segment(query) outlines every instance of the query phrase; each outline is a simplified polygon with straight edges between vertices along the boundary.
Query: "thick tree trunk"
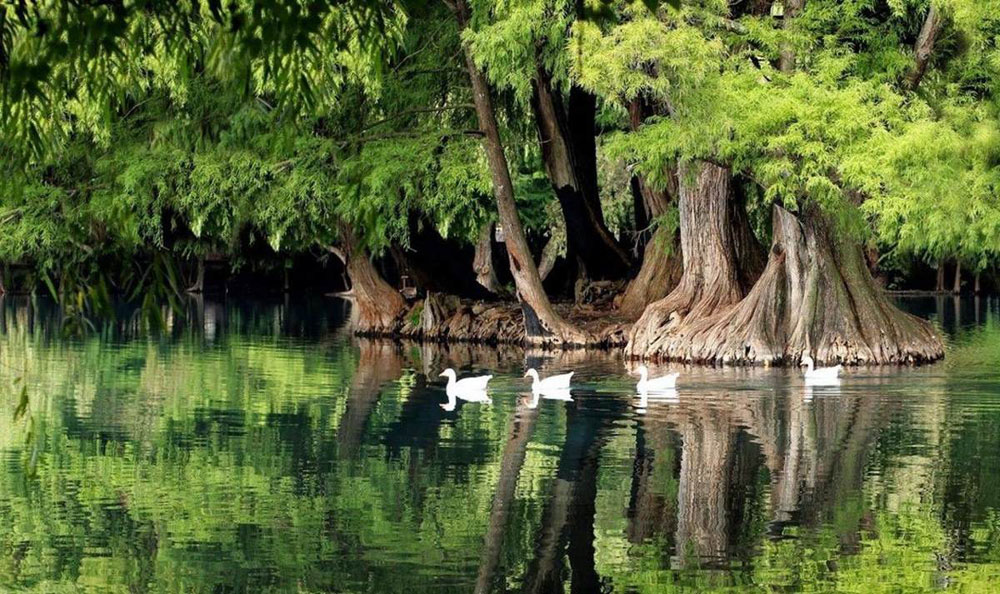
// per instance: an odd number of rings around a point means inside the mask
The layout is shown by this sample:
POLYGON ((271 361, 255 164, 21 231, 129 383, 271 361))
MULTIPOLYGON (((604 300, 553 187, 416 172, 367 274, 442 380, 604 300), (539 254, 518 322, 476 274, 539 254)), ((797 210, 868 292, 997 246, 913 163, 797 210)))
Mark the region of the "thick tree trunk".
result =
MULTIPOLYGON (((585 344, 593 339, 588 334, 561 318, 555 311, 545 292, 517 213, 509 167, 504 151, 487 80, 484 74, 476 67, 468 46, 463 49, 472 86, 475 105, 496 197, 500 223, 504 228, 506 247, 515 284, 524 315, 527 341, 532 344, 585 344)), ((465 0, 457 0, 455 6, 460 29, 464 30, 468 21, 468 10, 465 0)))
POLYGON ((677 286, 666 297, 649 305, 631 330, 626 354, 633 357, 656 357, 661 355, 676 333, 684 335, 683 328, 691 323, 706 318, 739 302, 751 288, 763 266, 763 254, 749 226, 744 208, 734 197, 731 172, 727 169, 703 162, 681 166, 679 170, 680 184, 679 201, 681 248, 683 263, 683 273, 677 286))
POLYGON ((866 265, 861 247, 849 239, 837 239, 828 220, 814 208, 799 218, 778 206, 774 206, 772 247, 767 267, 750 293, 736 306, 708 318, 697 320, 642 351, 632 349, 633 356, 728 364, 768 364, 799 361, 802 355, 810 354, 817 362, 859 364, 901 364, 931 361, 943 356, 943 343, 928 322, 899 310, 875 284, 866 265))
POLYGON ((956 265, 955 269, 953 286, 952 291, 955 294, 961 294, 961 289, 962 267, 960 261, 956 260, 956 265))
POLYGON ((569 119, 560 98, 552 88, 550 76, 539 66, 533 90, 532 103, 545 168, 561 207, 567 230, 568 258, 579 262, 586 277, 597 280, 622 279, 629 273, 631 266, 629 255, 617 242, 606 226, 603 218, 597 184, 594 114, 596 110, 596 99, 581 89, 573 88, 570 94, 569 119))
POLYGON ((482 287, 495 294, 499 292, 500 288, 500 284, 493 265, 493 250, 492 250, 494 227, 494 223, 488 223, 481 231, 476 245, 473 263, 473 268, 476 275, 476 280, 482 287))
POLYGON ((914 91, 919 85, 925 73, 933 51, 934 45, 942 24, 942 19, 932 2, 914 47, 915 59, 914 65, 907 77, 907 86, 914 91))
POLYGON ((406 309, 406 302, 397 290, 385 282, 373 265, 367 252, 359 243, 352 230, 345 225, 341 225, 341 234, 348 275, 351 281, 354 301, 359 310, 356 331, 361 334, 386 334, 394 332, 398 326, 400 317, 406 309))
MULTIPOLYGON (((632 319, 638 318, 648 305, 666 296, 679 282, 682 271, 679 242, 677 237, 666 229, 658 227, 642 253, 642 264, 637 275, 629 284, 623 294, 619 306, 620 312, 632 319)), ((655 190, 640 176, 634 176, 630 182, 637 211, 637 221, 647 221, 639 229, 643 229, 654 219, 665 214, 677 193, 675 182, 665 190, 655 190)), ((631 130, 638 130, 644 119, 653 112, 641 99, 635 99, 629 106, 631 130)), ((676 181, 675 172, 667 177, 676 181)))
POLYGON ((945 291, 945 268, 943 260, 938 262, 937 267, 937 273, 935 291, 940 293, 945 291))
MULTIPOLYGON (((798 16, 805 4, 805 0, 786 0, 784 3, 783 28, 788 29, 793 19, 798 16)), ((791 45, 787 43, 781 47, 779 67, 782 72, 791 73, 795 68, 795 64, 796 58, 794 50, 791 45)))

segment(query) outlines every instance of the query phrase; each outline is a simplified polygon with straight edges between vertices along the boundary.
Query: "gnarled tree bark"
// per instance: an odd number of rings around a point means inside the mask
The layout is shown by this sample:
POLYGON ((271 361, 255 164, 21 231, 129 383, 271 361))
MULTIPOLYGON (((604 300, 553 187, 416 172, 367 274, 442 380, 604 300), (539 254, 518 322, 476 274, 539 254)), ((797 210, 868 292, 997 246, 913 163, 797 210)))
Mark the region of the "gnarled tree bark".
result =
POLYGON ((622 279, 630 272, 631 262, 629 255, 617 242, 605 223, 600 202, 597 181, 595 127, 596 99, 584 90, 574 87, 570 91, 568 115, 561 98, 552 87, 550 75, 539 65, 533 87, 532 103, 545 169, 561 207, 567 230, 567 258, 578 262, 581 271, 589 278, 597 280, 622 279))
POLYGON ((943 356, 943 344, 930 323, 899 310, 874 283, 857 242, 836 235, 828 219, 813 206, 799 218, 779 206, 774 206, 772 247, 767 267, 749 294, 736 306, 686 325, 681 332, 675 332, 652 343, 643 352, 632 348, 631 355, 711 363, 744 364, 768 364, 798 361, 806 353, 818 362, 858 364, 900 364, 933 361, 943 356))
POLYGON ((647 357, 662 353, 675 333, 681 333, 690 322, 706 318, 739 302, 747 293, 763 268, 764 258, 757 241, 750 228, 743 205, 735 197, 730 170, 713 164, 701 162, 693 164, 682 164, 679 169, 680 184, 679 201, 681 247, 683 263, 683 273, 677 286, 666 297, 649 305, 631 329, 626 354, 633 357, 647 357))
MULTIPOLYGON (((585 344, 593 340, 588 334, 565 320, 557 314, 545 292, 517 213, 509 167, 501 140, 489 86, 485 76, 476 66, 467 44, 464 49, 466 63, 472 86, 475 106, 496 197, 500 223, 504 229, 511 272, 514 279, 524 316, 527 341, 532 344, 585 344)), ((456 0, 455 7, 460 30, 464 30, 468 23, 469 13, 465 0, 456 0)))
POLYGON ((341 225, 342 252, 349 277, 352 285, 351 289, 355 305, 359 308, 356 331, 360 334, 369 334, 376 335, 393 333, 398 327, 401 315, 406 311, 406 303, 401 294, 384 280, 372 264, 369 254, 360 244, 352 229, 345 225, 341 225))

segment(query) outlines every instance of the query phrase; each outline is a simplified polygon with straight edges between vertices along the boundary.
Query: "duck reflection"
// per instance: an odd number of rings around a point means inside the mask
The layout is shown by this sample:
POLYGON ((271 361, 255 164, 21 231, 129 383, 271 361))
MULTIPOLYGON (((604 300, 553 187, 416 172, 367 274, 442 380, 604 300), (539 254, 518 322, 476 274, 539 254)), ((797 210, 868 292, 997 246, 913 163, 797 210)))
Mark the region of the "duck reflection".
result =
POLYGON ((570 389, 566 388, 560 389, 550 389, 539 391, 533 391, 530 397, 524 400, 526 406, 533 409, 538 407, 539 403, 541 399, 568 402, 573 402, 572 395, 570 389))
POLYGON ((636 412, 639 414, 646 414, 651 402, 655 404, 658 403, 667 405, 672 404, 676 404, 680 402, 679 394, 676 389, 669 389, 663 391, 650 393, 649 391, 640 391, 637 395, 638 399, 636 402, 636 412))

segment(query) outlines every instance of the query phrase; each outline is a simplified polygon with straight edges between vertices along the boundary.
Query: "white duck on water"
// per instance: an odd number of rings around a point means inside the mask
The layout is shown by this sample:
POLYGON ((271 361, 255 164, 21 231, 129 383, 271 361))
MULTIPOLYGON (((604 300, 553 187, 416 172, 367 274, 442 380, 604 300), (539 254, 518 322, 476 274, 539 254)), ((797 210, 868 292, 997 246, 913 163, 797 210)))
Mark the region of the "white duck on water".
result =
POLYGON ((840 381, 839 376, 844 366, 838 364, 832 367, 816 368, 813 359, 808 355, 803 355, 801 359, 800 365, 807 368, 804 374, 804 378, 807 384, 814 385, 837 385, 840 381))
POLYGON ((544 379, 540 379, 539 375, 535 369, 531 368, 526 372, 524 377, 533 377, 532 388, 532 392, 540 393, 564 391, 569 389, 574 372, 551 376, 544 379))
POLYGON ((660 392, 665 392, 669 390, 674 390, 679 373, 675 372, 664 376, 652 378, 648 378, 648 368, 644 365, 640 365, 636 371, 641 377, 636 387, 639 394, 651 392, 653 393, 660 392))
POLYGON ((468 377, 458 380, 454 369, 448 368, 439 375, 448 377, 448 383, 446 387, 447 403, 440 406, 447 411, 453 411, 456 407, 458 399, 470 402, 492 402, 486 391, 487 385, 493 375, 468 377))

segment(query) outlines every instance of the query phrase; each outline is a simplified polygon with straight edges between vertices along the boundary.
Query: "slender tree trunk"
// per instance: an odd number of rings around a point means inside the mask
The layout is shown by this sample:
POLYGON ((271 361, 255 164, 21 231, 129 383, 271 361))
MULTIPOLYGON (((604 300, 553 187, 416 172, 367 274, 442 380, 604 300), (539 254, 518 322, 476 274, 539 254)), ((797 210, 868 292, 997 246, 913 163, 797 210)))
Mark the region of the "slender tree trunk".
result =
POLYGON ((936 39, 942 24, 942 18, 932 2, 914 47, 915 59, 913 67, 907 77, 907 86, 912 90, 917 89, 925 73, 932 54, 936 39))
MULTIPOLYGON (((784 12, 782 25, 785 30, 789 29, 793 20, 802 10, 806 0, 785 0, 784 5, 784 12)), ((779 68, 783 72, 789 73, 794 71, 796 58, 794 50, 791 45, 786 43, 782 48, 780 54, 779 68)))
POLYGON ((570 94, 569 119, 561 99, 552 88, 550 75, 539 66, 533 89, 532 103, 545 168, 561 207, 567 230, 568 259, 580 261, 581 269, 588 277, 599 280, 624 278, 630 272, 631 262, 628 254, 617 242, 605 225, 597 185, 595 132, 594 128, 595 98, 581 89, 573 88, 570 94))
MULTIPOLYGON (((631 318, 638 318, 648 305, 666 296, 679 282, 682 271, 679 240, 674 233, 667 229, 658 227, 643 251, 642 262, 639 272, 626 288, 619 304, 620 312, 631 318)), ((642 212, 641 220, 650 221, 665 214, 677 193, 676 182, 665 190, 657 190, 651 187, 642 176, 636 175, 630 182, 637 210, 642 212)), ((631 128, 635 132, 652 110, 641 99, 635 99, 629 106, 631 128)), ((676 180, 676 172, 671 172, 667 179, 676 180)))
POLYGON ((940 260, 937 265, 937 277, 935 291, 940 293, 945 291, 945 270, 944 261, 940 260))
MULTIPOLYGON (((527 342, 534 344, 584 344, 592 340, 589 335, 563 319, 556 313, 543 288, 541 279, 531 253, 517 213, 508 163, 504 152, 488 83, 485 76, 475 65, 470 49, 466 46, 464 50, 480 127, 496 197, 500 224, 503 225, 510 266, 524 314, 527 342)), ((455 4, 460 30, 464 30, 467 25, 469 13, 465 0, 457 0, 455 4)))
POLYGON ((735 198, 730 170, 711 164, 702 162, 694 164, 684 164, 679 168, 680 188, 679 212, 683 272, 679 283, 666 297, 649 305, 631 330, 626 354, 633 357, 659 357, 664 355, 674 332, 678 332, 690 321, 700 320, 736 304, 744 297, 757 278, 763 266, 763 254, 749 226, 744 208, 735 198))
POLYGON ((956 260, 956 265, 955 269, 953 286, 952 291, 955 294, 960 294, 961 290, 961 278, 962 270, 961 261, 956 260))
POLYGON ((488 223, 481 231, 476 246, 473 264, 477 282, 483 287, 492 293, 497 294, 500 288, 500 284, 493 266, 493 255, 492 248, 494 228, 494 223, 488 223))
POLYGON ((632 350, 632 354, 647 357, 730 364, 769 364, 798 361, 802 355, 809 354, 819 362, 839 362, 864 364, 917 363, 935 360, 943 356, 943 344, 929 322, 900 311, 874 283, 859 245, 848 239, 837 239, 831 222, 815 206, 805 211, 800 218, 774 205, 773 240, 768 265, 750 293, 735 307, 707 318, 699 319, 643 351, 632 350))
POLYGON ((348 276, 351 280, 355 303, 359 310, 357 332, 361 334, 388 334, 394 332, 397 328, 400 316, 405 312, 406 303, 401 294, 386 282, 374 267, 366 250, 361 246, 353 232, 347 225, 341 225, 341 235, 348 276))
POLYGON ((981 272, 977 270, 974 276, 974 293, 978 296, 981 292, 981 272))

